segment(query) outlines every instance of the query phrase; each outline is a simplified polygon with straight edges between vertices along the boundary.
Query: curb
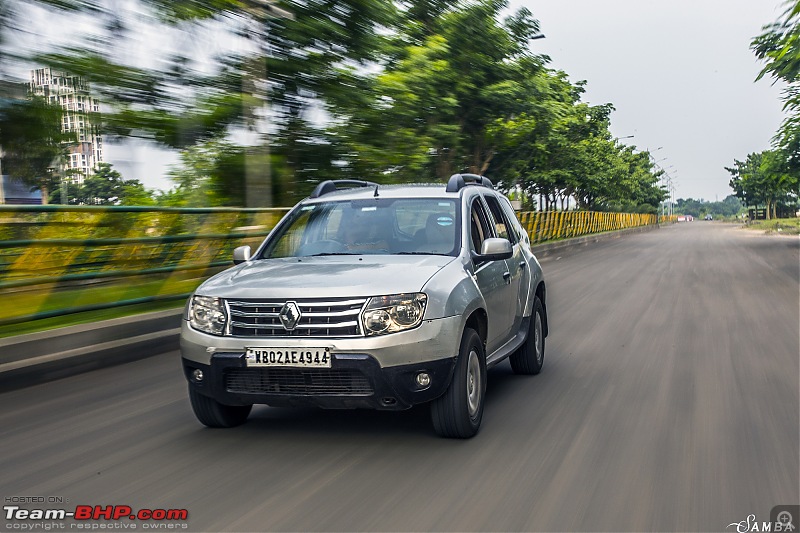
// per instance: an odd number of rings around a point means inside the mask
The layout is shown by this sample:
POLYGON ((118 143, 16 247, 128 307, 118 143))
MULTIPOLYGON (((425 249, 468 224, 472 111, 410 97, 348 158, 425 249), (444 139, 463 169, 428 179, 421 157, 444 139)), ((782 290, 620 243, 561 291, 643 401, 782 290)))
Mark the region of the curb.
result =
MULTIPOLYGON (((86 372, 100 368, 129 362, 177 350, 183 309, 172 309, 62 328, 0 339, 0 393, 86 372)), ((655 229, 659 226, 645 226, 636 228, 600 233, 531 246, 537 256, 546 256, 554 252, 620 238, 626 235, 655 229)))
POLYGON ((617 239, 627 235, 649 231, 660 228, 657 224, 607 232, 593 234, 541 244, 532 245, 530 249, 538 256, 546 256, 554 252, 569 248, 575 248, 597 242, 602 242, 617 239))
POLYGON ((11 390, 152 356, 178 349, 182 309, 173 309, 113 319, 91 324, 85 324, 0 339, 0 392, 11 390))

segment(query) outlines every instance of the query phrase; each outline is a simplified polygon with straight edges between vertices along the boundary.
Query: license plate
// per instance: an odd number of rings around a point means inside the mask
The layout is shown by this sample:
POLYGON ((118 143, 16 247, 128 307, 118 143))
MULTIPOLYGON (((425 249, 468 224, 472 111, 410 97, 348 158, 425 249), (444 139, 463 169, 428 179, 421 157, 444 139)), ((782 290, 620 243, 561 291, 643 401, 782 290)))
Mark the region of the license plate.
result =
POLYGON ((246 365, 249 367, 298 367, 331 368, 331 357, 328 348, 304 348, 300 349, 292 348, 246 348, 246 365))

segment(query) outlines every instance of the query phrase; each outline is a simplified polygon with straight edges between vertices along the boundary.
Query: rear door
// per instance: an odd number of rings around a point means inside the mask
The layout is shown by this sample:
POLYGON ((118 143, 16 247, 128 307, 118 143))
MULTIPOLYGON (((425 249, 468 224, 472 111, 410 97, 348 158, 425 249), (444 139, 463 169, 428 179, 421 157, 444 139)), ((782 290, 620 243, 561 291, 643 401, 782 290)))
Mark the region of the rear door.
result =
POLYGON ((508 300, 509 314, 513 323, 510 334, 515 335, 520 326, 527 301, 531 275, 517 234, 507 214, 500 203, 500 199, 491 194, 486 194, 485 199, 492 217, 497 236, 508 240, 512 243, 513 254, 511 258, 506 261, 510 277, 509 283, 511 287, 512 297, 508 300))
MULTIPOLYGON (((512 307, 509 302, 513 302, 516 297, 513 287, 510 282, 511 274, 505 260, 492 261, 479 261, 473 260, 475 280, 487 304, 488 325, 487 340, 487 356, 507 341, 514 319, 511 311, 512 307)), ((470 232, 470 247, 473 252, 479 253, 484 240, 496 236, 490 217, 479 196, 471 201, 469 214, 470 232)))

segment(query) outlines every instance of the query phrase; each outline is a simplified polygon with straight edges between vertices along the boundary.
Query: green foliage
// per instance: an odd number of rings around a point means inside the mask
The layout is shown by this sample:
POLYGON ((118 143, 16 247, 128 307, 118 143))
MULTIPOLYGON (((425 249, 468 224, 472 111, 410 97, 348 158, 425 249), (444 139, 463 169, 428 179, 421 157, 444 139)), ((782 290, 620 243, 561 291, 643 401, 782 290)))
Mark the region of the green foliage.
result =
POLYGON ((675 207, 675 212, 679 214, 691 215, 700 218, 710 214, 715 217, 734 217, 742 213, 743 207, 741 200, 736 195, 729 195, 723 201, 707 202, 690 198, 686 199, 677 199, 675 207))
POLYGON ((753 40, 751 47, 758 59, 763 61, 765 65, 757 79, 769 76, 774 80, 783 82, 787 85, 783 92, 784 108, 788 115, 782 124, 775 138, 777 148, 782 151, 790 172, 794 177, 793 189, 797 194, 800 183, 800 0, 786 1, 787 8, 784 13, 782 19, 763 28, 763 33, 753 40))
POLYGON ((737 197, 741 198, 747 206, 754 206, 765 205, 767 209, 767 218, 774 218, 777 202, 796 202, 797 194, 796 176, 790 174, 789 169, 790 165, 783 151, 765 151, 760 153, 752 153, 748 155, 745 161, 734 160, 734 167, 725 167, 731 175, 730 185, 737 197))
MULTIPOLYGON (((121 62, 119 51, 131 42, 131 28, 111 0, 83 0, 74 4, 57 0, 35 0, 41 6, 64 13, 92 13, 103 21, 99 34, 64 49, 32 54, 35 61, 85 77, 109 110, 99 117, 106 137, 143 137, 182 151, 182 164, 170 173, 176 188, 153 200, 143 187, 126 182, 123 190, 94 190, 105 201, 155 201, 169 205, 246 205, 254 200, 248 188, 258 180, 270 183, 273 202, 286 205, 307 194, 318 180, 340 177, 360 177, 386 182, 441 180, 460 170, 486 174, 508 191, 518 191, 529 202, 538 198, 549 209, 574 197, 581 208, 652 211, 664 197, 648 155, 618 144, 608 131, 612 106, 582 103, 583 82, 571 83, 565 73, 546 68, 549 58, 532 53, 528 42, 540 32, 539 23, 526 7, 510 13, 508 0, 397 0, 289 0, 283 1, 219 0, 199 1, 133 0, 138 24, 148 24, 152 30, 200 43, 217 42, 223 33, 234 45, 213 50, 201 67, 193 52, 168 48, 145 68, 121 62), (230 132, 249 130, 252 147, 233 145, 230 132)), ((2 30, 14 25, 0 17, 0 37, 7 37, 2 30)), ((5 0, 17 7, 23 0, 5 0)))
POLYGON ((137 180, 125 180, 119 172, 113 169, 113 165, 106 163, 99 163, 97 168, 93 174, 85 179, 82 184, 72 183, 69 179, 65 179, 55 184, 52 193, 52 203, 73 205, 158 205, 152 191, 147 189, 137 180))
POLYGON ((766 205, 767 218, 774 218, 778 203, 795 204, 800 190, 800 79, 800 0, 786 1, 787 8, 779 21, 763 27, 763 33, 752 41, 751 47, 757 58, 766 64, 756 80, 767 76, 787 84, 783 94, 784 108, 788 113, 775 138, 775 149, 748 155, 745 161, 734 160, 734 167, 726 168, 731 174, 730 186, 738 197, 748 206, 766 205))
POLYGON ((58 161, 64 154, 63 142, 67 137, 61 132, 61 120, 62 112, 59 106, 49 104, 44 98, 36 97, 27 100, 11 99, 0 102, 0 145, 3 151, 2 166, 3 173, 20 178, 32 188, 41 190, 46 204, 48 193, 57 177, 53 174, 58 161))
POLYGON ((266 157, 242 146, 238 146, 224 139, 215 138, 192 146, 181 151, 181 164, 169 170, 169 177, 177 186, 159 200, 167 205, 179 207, 188 206, 196 207, 227 206, 241 206, 245 204, 245 177, 247 170, 247 165, 259 163, 259 159, 266 157))

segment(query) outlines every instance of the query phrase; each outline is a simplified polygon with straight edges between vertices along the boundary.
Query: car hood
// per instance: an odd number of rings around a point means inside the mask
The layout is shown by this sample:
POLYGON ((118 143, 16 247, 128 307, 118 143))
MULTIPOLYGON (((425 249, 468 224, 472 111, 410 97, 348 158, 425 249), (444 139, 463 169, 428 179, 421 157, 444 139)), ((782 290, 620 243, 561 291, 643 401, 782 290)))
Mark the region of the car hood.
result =
POLYGON ((217 274, 198 287, 196 294, 207 296, 227 298, 282 298, 355 297, 418 292, 433 275, 456 258, 448 256, 432 256, 353 255, 252 260, 217 274))

